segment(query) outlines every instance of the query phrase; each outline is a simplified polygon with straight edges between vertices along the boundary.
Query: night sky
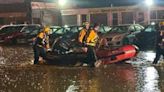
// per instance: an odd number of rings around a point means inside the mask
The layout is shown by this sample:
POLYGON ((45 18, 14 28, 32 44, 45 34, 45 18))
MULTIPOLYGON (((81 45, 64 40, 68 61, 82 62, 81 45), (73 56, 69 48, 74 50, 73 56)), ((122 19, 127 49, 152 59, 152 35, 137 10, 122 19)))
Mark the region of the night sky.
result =
MULTIPOLYGON (((144 0, 67 0, 68 2, 66 6, 80 8, 89 8, 104 7, 110 7, 112 4, 113 8, 115 6, 123 6, 130 5, 143 4, 144 0)), ((16 2, 25 1, 23 0, 0 0, 0 4, 1 4, 9 2, 16 2)), ((164 0, 154 0, 155 4, 156 4, 164 6, 164 0)), ((51 2, 56 2, 59 0, 31 0, 36 2, 39 1, 44 1, 48 2, 46 1, 51 2)))
MULTIPOLYGON (((111 6, 112 3, 112 6, 123 6, 130 5, 143 4, 144 0, 67 0, 70 2, 68 4, 81 8, 96 7, 107 7, 111 6)), ((163 5, 164 7, 164 0, 154 0, 154 3, 158 5, 163 5)), ((49 0, 51 1, 53 0, 49 0)))

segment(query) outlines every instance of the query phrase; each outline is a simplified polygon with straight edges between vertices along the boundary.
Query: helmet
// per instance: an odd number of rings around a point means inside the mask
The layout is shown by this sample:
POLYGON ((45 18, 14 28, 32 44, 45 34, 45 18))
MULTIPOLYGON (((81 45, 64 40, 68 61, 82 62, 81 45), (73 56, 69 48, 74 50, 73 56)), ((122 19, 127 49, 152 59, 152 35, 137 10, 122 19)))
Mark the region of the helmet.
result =
POLYGON ((164 31, 164 22, 160 22, 159 25, 161 31, 164 31))
POLYGON ((164 22, 160 22, 159 24, 160 26, 164 26, 164 22))
POLYGON ((43 31, 46 33, 49 33, 50 31, 50 27, 48 26, 46 26, 43 31))
POLYGON ((84 22, 83 25, 86 26, 86 25, 91 23, 88 22, 84 22))

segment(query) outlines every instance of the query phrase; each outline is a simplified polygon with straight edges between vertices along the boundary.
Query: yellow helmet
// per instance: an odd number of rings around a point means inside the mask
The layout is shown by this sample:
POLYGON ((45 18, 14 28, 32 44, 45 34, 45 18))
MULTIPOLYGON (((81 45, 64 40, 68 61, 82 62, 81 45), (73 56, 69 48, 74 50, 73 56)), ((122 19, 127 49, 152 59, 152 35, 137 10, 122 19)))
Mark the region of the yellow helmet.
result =
POLYGON ((164 26, 164 22, 160 22, 159 24, 160 26, 164 26))
POLYGON ((50 28, 49 26, 46 26, 43 31, 47 33, 49 33, 51 29, 50 28))
POLYGON ((83 25, 91 24, 89 22, 84 22, 83 25))

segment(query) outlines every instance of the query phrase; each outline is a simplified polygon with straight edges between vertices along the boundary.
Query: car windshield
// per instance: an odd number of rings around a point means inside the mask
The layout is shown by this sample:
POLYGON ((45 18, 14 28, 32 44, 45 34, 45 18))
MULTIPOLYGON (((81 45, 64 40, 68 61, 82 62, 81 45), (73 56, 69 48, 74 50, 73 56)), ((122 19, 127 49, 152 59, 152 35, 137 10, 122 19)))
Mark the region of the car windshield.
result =
POLYGON ((128 31, 128 27, 126 26, 117 26, 113 27, 110 31, 110 32, 123 33, 127 32, 128 31))
POLYGON ((64 28, 50 28, 52 29, 51 34, 64 34, 64 28))
POLYGON ((112 28, 108 26, 100 26, 99 31, 99 32, 104 33, 105 33, 109 32, 112 28))
POLYGON ((109 32, 123 33, 129 32, 133 32, 140 31, 144 29, 144 27, 139 25, 130 25, 128 26, 116 26, 112 28, 109 32))
POLYGON ((32 35, 34 35, 39 34, 37 33, 42 30, 39 29, 42 29, 38 26, 26 26, 22 31, 22 32, 32 35))
POLYGON ((147 26, 144 30, 146 32, 151 32, 156 31, 155 26, 151 25, 147 26))
POLYGON ((0 30, 0 33, 8 33, 16 31, 20 31, 24 26, 7 26, 9 27, 5 27, 0 30))

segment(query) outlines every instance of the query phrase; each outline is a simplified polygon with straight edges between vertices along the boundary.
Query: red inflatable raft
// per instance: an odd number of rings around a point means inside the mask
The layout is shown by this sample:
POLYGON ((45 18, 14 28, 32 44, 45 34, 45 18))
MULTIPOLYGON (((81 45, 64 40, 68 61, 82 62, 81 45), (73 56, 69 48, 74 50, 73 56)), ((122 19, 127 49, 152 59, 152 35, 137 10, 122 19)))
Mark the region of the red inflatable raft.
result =
MULTIPOLYGON (((96 53, 98 60, 102 61, 102 64, 108 64, 124 61, 132 58, 135 57, 138 52, 138 50, 136 46, 132 45, 126 45, 124 46, 123 46, 119 48, 110 50, 108 49, 98 49, 97 48, 96 53)), ((86 54, 82 49, 81 52, 77 51, 76 51, 69 53, 60 55, 62 54, 57 54, 54 52, 47 53, 47 60, 48 58, 47 63, 49 64, 64 65, 68 66, 69 65, 74 65, 78 62, 81 61, 81 62, 85 61, 86 55, 86 54)))
POLYGON ((109 64, 118 62, 130 59, 136 56, 138 52, 138 48, 136 46, 132 45, 125 45, 125 46, 112 50, 98 50, 97 49, 96 54, 99 60, 100 59, 101 60, 103 64, 109 64))

